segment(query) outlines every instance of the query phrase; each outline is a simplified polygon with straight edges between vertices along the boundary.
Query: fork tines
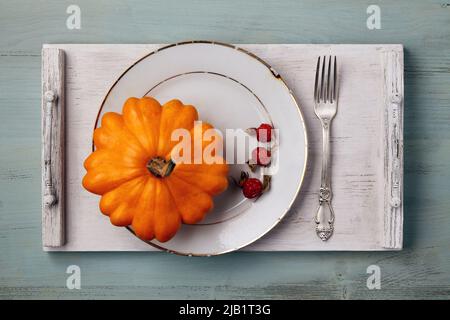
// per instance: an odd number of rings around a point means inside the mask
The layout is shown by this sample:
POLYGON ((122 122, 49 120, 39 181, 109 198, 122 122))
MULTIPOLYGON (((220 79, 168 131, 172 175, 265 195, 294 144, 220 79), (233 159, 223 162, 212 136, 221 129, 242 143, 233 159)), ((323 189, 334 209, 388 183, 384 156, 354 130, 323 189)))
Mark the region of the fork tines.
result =
POLYGON ((316 103, 327 102, 332 103, 336 101, 337 95, 336 89, 337 75, 337 67, 336 56, 330 56, 329 57, 323 56, 321 64, 321 56, 318 57, 316 70, 314 92, 314 98, 316 103))

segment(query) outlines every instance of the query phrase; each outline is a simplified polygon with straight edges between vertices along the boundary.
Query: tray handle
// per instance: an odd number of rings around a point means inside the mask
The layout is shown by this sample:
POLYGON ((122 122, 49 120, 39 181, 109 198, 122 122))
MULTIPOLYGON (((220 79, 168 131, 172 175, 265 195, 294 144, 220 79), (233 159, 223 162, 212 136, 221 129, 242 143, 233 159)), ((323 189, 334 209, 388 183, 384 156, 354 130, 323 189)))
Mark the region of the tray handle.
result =
POLYGON ((404 78, 403 49, 400 45, 398 49, 386 50, 383 54, 384 94, 384 134, 383 136, 385 149, 384 152, 384 193, 385 200, 384 234, 384 248, 395 249, 402 249, 403 236, 402 232, 403 228, 403 116, 404 78))
POLYGON ((64 74, 65 70, 64 51, 60 49, 52 48, 43 48, 42 53, 42 110, 41 114, 42 122, 42 228, 42 239, 44 247, 59 247, 65 244, 64 193, 64 110, 65 106, 64 85, 64 74))

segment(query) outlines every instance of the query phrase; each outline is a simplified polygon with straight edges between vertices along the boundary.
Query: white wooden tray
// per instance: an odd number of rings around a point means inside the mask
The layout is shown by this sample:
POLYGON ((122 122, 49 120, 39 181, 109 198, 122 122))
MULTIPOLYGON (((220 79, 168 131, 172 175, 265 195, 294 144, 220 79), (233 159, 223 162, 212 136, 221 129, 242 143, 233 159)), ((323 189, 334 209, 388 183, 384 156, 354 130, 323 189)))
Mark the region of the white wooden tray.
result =
MULTIPOLYGON (((292 90, 302 108, 308 132, 309 163, 302 190, 289 215, 269 234, 243 250, 253 251, 366 250, 394 250, 402 248, 403 226, 403 47, 399 45, 329 45, 266 44, 260 45, 238 45, 262 58, 282 76, 292 90), (331 143, 333 161, 332 180, 334 193, 333 204, 336 216, 334 236, 327 242, 322 242, 315 233, 314 217, 318 204, 318 189, 320 182, 321 130, 313 111, 313 85, 317 56, 328 54, 338 55, 340 67, 340 92, 338 113, 333 124, 331 143)), ((42 125, 43 133, 42 186, 43 249, 55 251, 151 251, 155 249, 131 235, 125 228, 115 228, 98 210, 98 197, 87 192, 80 185, 84 174, 83 161, 91 151, 92 131, 99 107, 107 91, 124 70, 144 55, 163 46, 159 44, 117 45, 53 44, 44 46, 42 53, 42 125)))

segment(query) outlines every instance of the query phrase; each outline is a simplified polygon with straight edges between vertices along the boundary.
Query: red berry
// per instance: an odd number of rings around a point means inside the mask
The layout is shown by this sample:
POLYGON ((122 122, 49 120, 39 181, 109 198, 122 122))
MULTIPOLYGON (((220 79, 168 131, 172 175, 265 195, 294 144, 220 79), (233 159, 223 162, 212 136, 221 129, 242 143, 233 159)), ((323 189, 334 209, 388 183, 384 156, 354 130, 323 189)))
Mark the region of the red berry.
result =
POLYGON ((250 199, 255 198, 261 195, 262 194, 263 186, 262 182, 258 179, 254 178, 250 178, 246 180, 245 180, 243 184, 243 193, 245 197, 250 199))
POLYGON ((271 160, 271 152, 265 148, 263 147, 258 147, 254 149, 252 153, 252 162, 257 164, 261 166, 266 166, 270 164, 271 160))
POLYGON ((257 140, 261 142, 270 142, 272 137, 272 127, 270 124, 262 123, 257 129, 256 127, 256 132, 257 140))

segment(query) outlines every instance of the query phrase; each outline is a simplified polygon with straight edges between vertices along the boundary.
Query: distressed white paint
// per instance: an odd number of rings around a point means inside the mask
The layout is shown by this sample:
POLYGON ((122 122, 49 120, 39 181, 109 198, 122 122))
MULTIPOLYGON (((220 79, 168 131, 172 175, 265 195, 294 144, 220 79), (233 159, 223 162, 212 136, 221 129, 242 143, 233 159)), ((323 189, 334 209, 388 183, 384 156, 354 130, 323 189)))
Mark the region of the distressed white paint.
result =
POLYGON ((385 184, 385 203, 384 246, 387 248, 398 248, 402 246, 403 234, 403 205, 402 201, 403 195, 403 115, 403 52, 388 50, 383 53, 384 83, 384 128, 383 143, 385 146, 385 170, 384 174, 385 184))
POLYGON ((64 51, 56 48, 44 48, 42 52, 42 237, 44 246, 53 247, 59 247, 65 244, 65 235, 64 206, 65 200, 64 191, 65 187, 64 182, 64 111, 65 107, 64 84, 64 75, 65 71, 64 58, 64 51))
MULTIPOLYGON (((386 143, 384 136, 386 131, 385 70, 396 72, 398 78, 403 76, 402 45, 239 45, 265 60, 283 77, 294 93, 302 108, 308 130, 309 148, 309 163, 302 190, 289 215, 266 236, 244 249, 253 251, 322 250, 380 250, 401 248, 401 223, 396 223, 395 242, 386 242, 385 231, 392 229, 392 219, 386 219, 386 171, 386 143), (317 55, 334 54, 339 58, 340 89, 339 106, 331 134, 331 147, 333 160, 332 175, 334 195, 333 202, 336 216, 334 236, 327 242, 323 242, 316 236, 314 218, 317 206, 320 177, 321 137, 320 124, 314 114, 312 93, 317 55), (385 68, 385 52, 397 52, 398 63, 395 68, 385 68)), ((77 251, 131 251, 156 250, 133 237, 125 229, 112 227, 107 218, 98 211, 98 197, 87 192, 81 187, 81 180, 85 172, 82 163, 91 150, 91 137, 96 115, 105 93, 126 68, 139 58, 163 45, 45 45, 46 48, 62 48, 66 54, 66 89, 67 95, 66 126, 66 188, 68 241, 66 245, 58 248, 44 248, 48 250, 77 251)), ((396 217, 402 219, 403 210, 402 204, 395 210, 396 217)), ((403 183, 400 177, 399 185, 400 191, 403 183)), ((403 174, 401 165, 399 175, 403 174)), ((397 133, 402 137, 402 130, 397 133)))

